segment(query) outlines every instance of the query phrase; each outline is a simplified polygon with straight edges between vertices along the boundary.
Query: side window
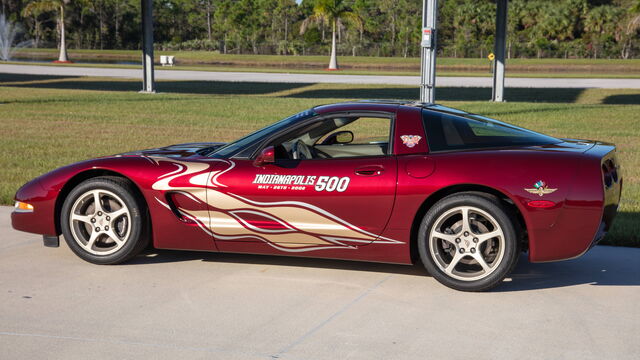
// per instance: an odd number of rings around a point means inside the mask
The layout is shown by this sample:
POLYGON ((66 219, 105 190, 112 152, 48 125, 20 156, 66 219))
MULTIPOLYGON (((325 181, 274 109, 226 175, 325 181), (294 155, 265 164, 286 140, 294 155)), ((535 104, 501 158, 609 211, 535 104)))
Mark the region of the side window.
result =
POLYGON ((495 120, 472 114, 461 116, 433 111, 423 111, 423 119, 430 151, 440 151, 474 149, 497 147, 541 145, 555 143, 557 139, 495 120))
POLYGON ((276 159, 295 159, 299 160, 360 157, 373 156, 384 156, 390 154, 389 143, 391 131, 391 117, 375 116, 336 116, 320 120, 279 138, 273 144, 276 149, 276 159))
MULTIPOLYGON (((337 131, 351 131, 353 134, 353 140, 348 144, 353 145, 362 145, 376 143, 389 143, 391 124, 389 118, 361 117, 355 121, 338 129, 337 131)), ((335 132, 331 132, 318 141, 320 144, 335 132)))

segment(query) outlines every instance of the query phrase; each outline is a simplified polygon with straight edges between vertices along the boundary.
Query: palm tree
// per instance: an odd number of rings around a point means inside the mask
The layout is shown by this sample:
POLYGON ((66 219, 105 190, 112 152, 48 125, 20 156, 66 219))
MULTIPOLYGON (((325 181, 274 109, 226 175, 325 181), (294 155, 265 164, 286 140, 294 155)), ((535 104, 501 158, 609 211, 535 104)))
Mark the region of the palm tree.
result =
POLYGON ((632 46, 632 41, 640 28, 640 0, 636 0, 629 9, 626 25, 623 25, 622 30, 623 31, 619 31, 616 35, 617 40, 623 43, 623 45, 621 57, 624 59, 630 58, 632 46))
POLYGON ((361 30, 363 26, 362 21, 359 16, 348 7, 344 0, 316 0, 313 10, 313 14, 303 21, 299 32, 303 34, 311 24, 331 24, 332 28, 332 41, 331 56, 328 70, 338 70, 336 50, 336 31, 338 27, 343 27, 345 22, 349 22, 357 26, 361 30))
POLYGON ((65 5, 69 4, 70 0, 37 0, 29 3, 23 10, 23 16, 32 16, 36 17, 40 14, 51 11, 58 11, 58 25, 60 37, 60 52, 58 62, 69 62, 66 47, 65 24, 64 16, 65 14, 65 5))
POLYGON ((603 48, 609 40, 609 37, 613 35, 624 10, 615 7, 611 5, 601 5, 590 10, 586 15, 584 29, 590 36, 594 59, 597 58, 599 48, 603 48))

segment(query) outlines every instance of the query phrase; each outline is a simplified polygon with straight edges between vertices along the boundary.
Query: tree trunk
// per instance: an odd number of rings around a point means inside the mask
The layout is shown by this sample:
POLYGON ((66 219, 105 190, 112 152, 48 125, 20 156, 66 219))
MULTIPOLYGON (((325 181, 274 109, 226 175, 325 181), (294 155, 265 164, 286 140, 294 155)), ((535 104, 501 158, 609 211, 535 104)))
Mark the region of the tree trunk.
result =
POLYGON ((39 22, 36 16, 35 21, 35 42, 35 48, 39 48, 39 44, 41 35, 41 25, 40 20, 39 22))
POLYGON ((60 5, 60 16, 59 20, 60 32, 60 50, 58 62, 69 62, 67 54, 66 46, 66 42, 64 12, 64 5, 60 5))
POLYGON ((328 69, 331 70, 338 70, 337 56, 336 51, 336 29, 337 19, 334 19, 333 22, 332 39, 332 43, 331 54, 330 63, 328 69))
POLYGON ((76 48, 81 49, 83 48, 84 43, 86 36, 84 29, 85 29, 84 22, 84 12, 80 10, 80 29, 81 29, 78 33, 78 43, 76 44, 76 48))
POLYGON ((212 39, 212 33, 211 14, 211 1, 209 0, 207 2, 207 13, 206 11, 207 19, 207 28, 208 40, 211 41, 212 39))
POLYGON ((627 59, 629 58, 631 45, 630 46, 630 41, 625 41, 625 42, 623 45, 622 54, 621 52, 621 57, 626 60, 627 59))
POLYGON ((103 28, 104 24, 103 9, 103 5, 104 4, 100 3, 99 12, 99 38, 100 48, 101 50, 104 48, 103 43, 103 28))
POLYGON ((122 42, 120 37, 119 28, 119 19, 120 15, 119 6, 119 1, 116 1, 115 6, 115 36, 116 46, 117 48, 121 48, 122 42))
POLYGON ((405 35, 405 42, 403 52, 403 57, 406 58, 407 58, 408 54, 409 43, 409 39, 408 35, 405 35))
POLYGON ((391 48, 391 54, 395 54, 396 38, 396 15, 395 12, 392 16, 391 31, 392 29, 391 48))
POLYGON ((284 51, 284 55, 288 55, 288 18, 285 18, 285 22, 284 37, 284 45, 285 43, 284 51))

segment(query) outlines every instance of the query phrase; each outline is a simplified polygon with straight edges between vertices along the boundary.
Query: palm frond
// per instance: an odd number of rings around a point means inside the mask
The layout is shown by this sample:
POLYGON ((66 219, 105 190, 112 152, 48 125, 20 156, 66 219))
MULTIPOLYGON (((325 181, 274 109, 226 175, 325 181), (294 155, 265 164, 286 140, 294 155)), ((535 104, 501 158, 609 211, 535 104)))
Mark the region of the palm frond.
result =
POLYGON ((300 30, 300 34, 304 34, 311 25, 314 25, 319 23, 323 21, 320 17, 315 14, 313 14, 307 18, 301 23, 300 30))
POLYGON ((339 14, 338 18, 345 21, 350 24, 355 26, 359 31, 363 31, 363 22, 361 18, 355 13, 351 11, 343 11, 339 14))
POLYGON ((57 11, 63 3, 59 0, 39 0, 37 1, 33 1, 27 4, 22 11, 22 15, 26 17, 33 16, 37 16, 43 13, 53 11, 57 11))

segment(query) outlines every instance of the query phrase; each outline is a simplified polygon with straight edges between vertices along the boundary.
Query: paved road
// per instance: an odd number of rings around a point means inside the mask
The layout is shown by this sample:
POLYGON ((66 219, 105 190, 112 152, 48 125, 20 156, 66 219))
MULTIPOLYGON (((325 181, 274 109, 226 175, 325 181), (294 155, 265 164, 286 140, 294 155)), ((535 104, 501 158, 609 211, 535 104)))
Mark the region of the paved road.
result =
POLYGON ((577 261, 530 265, 523 258, 512 278, 494 292, 477 294, 457 292, 437 284, 421 267, 278 257, 165 251, 148 253, 123 266, 96 266, 81 261, 64 245, 57 249, 43 248, 39 236, 13 231, 9 224, 10 208, 0 206, 0 358, 13 359, 132 359, 149 358, 160 359, 191 358, 214 359, 462 359, 636 359, 640 351, 640 249, 597 247, 577 261))
MULTIPOLYGON (((340 83, 363 84, 414 85, 419 84, 419 76, 381 76, 359 75, 311 74, 266 73, 232 72, 187 71, 178 70, 155 70, 155 79, 167 80, 212 81, 306 83, 340 83)), ((535 88, 629 88, 640 89, 640 79, 582 79, 560 78, 506 78, 506 87, 535 88)), ((141 78, 142 70, 132 69, 76 67, 30 65, 0 65, 0 73, 9 73, 43 75, 113 77, 124 78, 141 78)), ((488 77, 438 77, 436 83, 438 87, 492 87, 492 79, 488 77)))

